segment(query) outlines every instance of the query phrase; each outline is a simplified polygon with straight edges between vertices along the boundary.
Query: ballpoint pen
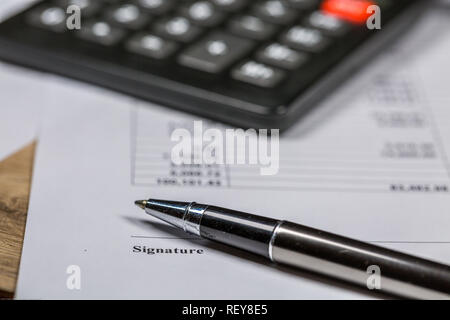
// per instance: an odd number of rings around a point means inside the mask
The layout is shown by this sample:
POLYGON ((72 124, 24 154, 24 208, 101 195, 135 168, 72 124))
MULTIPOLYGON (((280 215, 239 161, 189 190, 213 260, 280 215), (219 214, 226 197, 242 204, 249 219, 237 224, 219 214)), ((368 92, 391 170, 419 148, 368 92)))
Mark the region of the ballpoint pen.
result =
POLYGON ((290 222, 273 219, 205 204, 150 199, 135 201, 135 204, 153 216, 195 235, 238 248, 263 256, 274 262, 288 265, 321 274, 368 288, 367 284, 373 268, 379 271, 380 280, 378 289, 382 292, 408 298, 425 299, 450 299, 450 266, 431 261, 378 246, 290 222))

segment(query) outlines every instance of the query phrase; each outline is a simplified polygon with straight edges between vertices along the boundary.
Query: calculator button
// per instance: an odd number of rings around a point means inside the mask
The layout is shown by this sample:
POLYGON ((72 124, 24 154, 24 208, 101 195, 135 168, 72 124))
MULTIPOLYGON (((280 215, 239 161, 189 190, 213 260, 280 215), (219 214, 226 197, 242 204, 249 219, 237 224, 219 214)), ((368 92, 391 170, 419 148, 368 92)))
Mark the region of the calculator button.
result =
POLYGON ((248 2, 248 0, 212 0, 212 1, 216 6, 222 10, 230 11, 234 11, 242 9, 248 2))
POLYGON ((238 17, 234 18, 230 21, 228 26, 231 32, 235 34, 256 40, 264 40, 271 37, 277 30, 275 26, 264 21, 257 17, 249 15, 245 15, 238 17))
POLYGON ((267 64, 282 68, 284 69, 293 70, 299 67, 307 61, 307 54, 298 52, 284 45, 278 43, 274 43, 265 47, 261 50, 256 53, 257 60, 267 64))
POLYGON ((288 24, 294 21, 297 16, 296 12, 291 10, 279 0, 268 0, 270 1, 265 1, 254 6, 253 12, 256 16, 260 17, 265 20, 272 23, 284 25, 284 24, 288 24))
POLYGON ((183 17, 175 17, 162 21, 161 21, 155 25, 155 32, 162 37, 171 39, 182 42, 190 42, 200 35, 202 31, 201 29, 195 26, 187 19, 183 17))
POLYGON ((283 79, 285 75, 283 71, 273 68, 264 64, 258 63, 254 61, 248 61, 241 64, 232 70, 231 75, 233 79, 241 81, 252 84, 258 86, 268 88, 275 87, 283 79))
POLYGON ((210 27, 218 24, 223 21, 224 17, 226 16, 217 10, 213 4, 207 1, 199 1, 193 3, 185 8, 181 9, 182 14, 196 24, 203 26, 207 26, 210 27))
POLYGON ((306 18, 306 24, 314 28, 321 30, 325 35, 330 36, 341 36, 345 34, 349 29, 350 25, 343 20, 333 16, 325 14, 319 11, 315 11, 306 18))
POLYGON ((320 3, 320 1, 318 0, 284 0, 284 3, 290 7, 300 10, 310 10, 318 7, 320 3))
POLYGON ((54 31, 59 32, 63 32, 67 30, 66 23, 66 14, 63 9, 59 7, 43 6, 44 7, 39 7, 31 12, 27 17, 27 21, 31 24, 35 26, 40 27, 54 31))
POLYGON ((323 36, 321 32, 317 30, 305 27, 299 26, 294 26, 287 31, 281 38, 282 42, 296 49, 303 50, 311 52, 320 52, 329 44, 329 40, 323 36))
POLYGON ((165 13, 172 9, 174 6, 174 1, 172 0, 135 0, 134 2, 146 11, 150 12, 149 13, 157 15, 165 13))
POLYGON ((101 8, 101 4, 99 1, 95 0, 59 0, 57 4, 60 4, 62 8, 67 8, 72 5, 74 5, 80 8, 82 17, 85 18, 90 17, 97 13, 100 9, 101 8))
POLYGON ((180 64, 189 67, 211 73, 216 73, 220 72, 245 55, 253 48, 254 44, 252 41, 244 39, 222 32, 213 32, 200 42, 188 48, 185 52, 181 54, 178 60, 180 64))
POLYGON ((367 11, 368 7, 375 4, 371 1, 367 1, 361 0, 362 1, 346 0, 327 0, 322 3, 321 8, 324 12, 335 16, 355 24, 365 24, 370 14, 367 11))
POLYGON ((105 21, 100 21, 96 22, 89 22, 82 24, 81 29, 75 34, 83 39, 93 42, 108 46, 114 45, 121 41, 125 35, 124 30, 113 26, 105 21))
POLYGON ((157 36, 147 33, 140 33, 135 35, 127 41, 126 46, 127 50, 142 55, 152 58, 159 59, 163 59, 167 58, 175 52, 178 46, 175 42, 163 39, 157 36))
POLYGON ((106 16, 108 20, 117 25, 131 29, 135 30, 140 29, 146 25, 149 21, 149 17, 141 11, 141 9, 135 5, 127 4, 108 10, 106 16))

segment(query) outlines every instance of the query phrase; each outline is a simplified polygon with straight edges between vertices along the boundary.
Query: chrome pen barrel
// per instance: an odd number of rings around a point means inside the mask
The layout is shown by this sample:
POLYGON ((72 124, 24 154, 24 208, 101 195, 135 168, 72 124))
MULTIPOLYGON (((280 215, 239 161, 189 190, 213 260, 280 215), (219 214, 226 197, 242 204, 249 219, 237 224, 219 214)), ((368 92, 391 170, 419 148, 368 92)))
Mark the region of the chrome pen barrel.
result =
POLYGON ((301 225, 223 208, 201 204, 150 199, 136 203, 149 214, 193 234, 218 242, 245 250, 269 258, 274 262, 292 266, 356 284, 366 288, 409 298, 428 299, 450 299, 450 266, 434 262, 392 250, 301 225), (379 280, 372 288, 370 281, 377 276, 379 280))
POLYGON ((246 250, 269 258, 269 244, 273 234, 273 231, 278 222, 277 220, 254 215, 242 212, 191 202, 192 203, 151 199, 135 203, 144 209, 147 213, 185 231, 211 240, 246 250))
POLYGON ((147 214, 151 215, 176 227, 183 229, 186 232, 200 236, 200 223, 204 212, 208 206, 202 204, 173 201, 158 200, 154 199, 149 199, 135 204, 140 206, 145 210, 147 214))
POLYGON ((450 299, 450 267, 445 265, 378 246, 289 222, 277 220, 237 211, 212 206, 208 206, 203 213, 200 224, 200 236, 242 249, 270 258, 273 262, 283 264, 310 271, 355 284, 368 290, 377 291, 407 298, 426 299, 450 299), (377 276, 379 281, 371 282, 377 276))
POLYGON ((278 223, 277 220, 250 214, 243 212, 226 209, 212 206, 208 206, 204 212, 201 220, 200 233, 202 237, 242 249, 269 258, 269 246, 273 235, 273 231, 278 223))
POLYGON ((304 269, 356 284, 371 290, 397 295, 403 297, 419 299, 450 299, 450 267, 445 265, 359 241, 289 222, 281 222, 275 229, 270 248, 272 261, 304 269))

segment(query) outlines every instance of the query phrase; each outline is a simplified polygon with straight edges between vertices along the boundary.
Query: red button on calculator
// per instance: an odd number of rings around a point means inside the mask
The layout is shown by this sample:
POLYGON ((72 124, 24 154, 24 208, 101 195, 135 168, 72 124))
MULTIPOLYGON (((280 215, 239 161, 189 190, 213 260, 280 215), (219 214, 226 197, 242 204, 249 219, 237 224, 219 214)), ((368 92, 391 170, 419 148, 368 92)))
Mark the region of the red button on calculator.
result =
POLYGON ((374 5, 374 3, 370 1, 360 0, 327 0, 322 3, 321 9, 326 13, 333 15, 338 17, 344 20, 357 24, 362 24, 366 22, 371 13, 366 10, 372 5, 374 5))

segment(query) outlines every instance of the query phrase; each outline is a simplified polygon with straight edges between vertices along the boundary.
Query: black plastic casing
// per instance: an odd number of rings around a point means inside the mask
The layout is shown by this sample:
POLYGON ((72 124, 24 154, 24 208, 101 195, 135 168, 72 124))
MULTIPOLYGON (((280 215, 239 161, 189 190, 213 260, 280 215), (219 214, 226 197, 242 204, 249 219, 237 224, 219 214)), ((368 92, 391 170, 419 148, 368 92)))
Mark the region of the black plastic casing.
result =
POLYGON ((179 66, 174 59, 161 63, 127 53, 121 46, 107 48, 78 39, 75 32, 59 34, 27 25, 26 20, 27 11, 0 24, 0 59, 30 67, 74 78, 192 113, 246 128, 286 129, 311 109, 335 88, 353 75, 356 70, 368 64, 375 53, 383 49, 384 45, 410 26, 416 19, 422 8, 416 4, 428 2, 421 0, 397 0, 392 2, 394 8, 382 13, 382 30, 368 30, 363 26, 352 31, 349 35, 335 43, 331 49, 324 52, 313 59, 302 70, 290 73, 288 79, 274 89, 267 89, 233 81, 225 75, 214 76, 179 66))

